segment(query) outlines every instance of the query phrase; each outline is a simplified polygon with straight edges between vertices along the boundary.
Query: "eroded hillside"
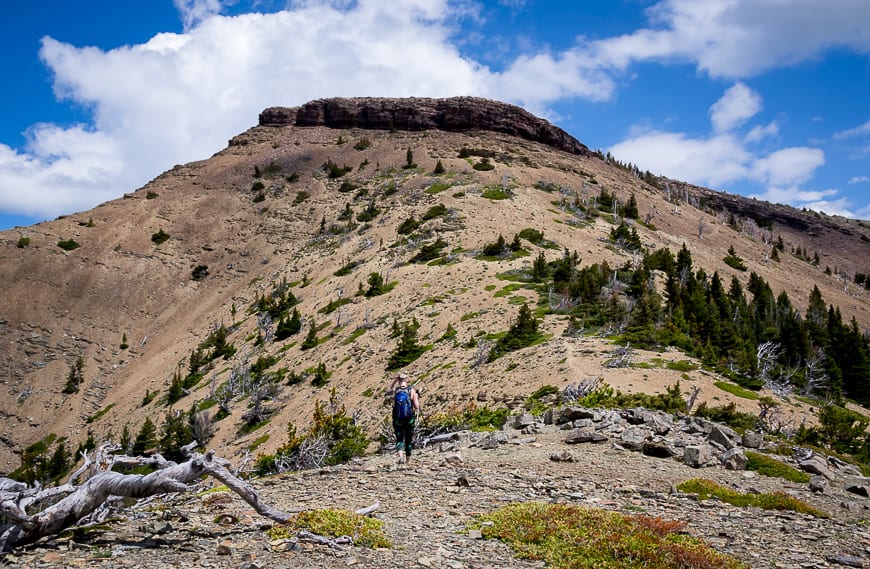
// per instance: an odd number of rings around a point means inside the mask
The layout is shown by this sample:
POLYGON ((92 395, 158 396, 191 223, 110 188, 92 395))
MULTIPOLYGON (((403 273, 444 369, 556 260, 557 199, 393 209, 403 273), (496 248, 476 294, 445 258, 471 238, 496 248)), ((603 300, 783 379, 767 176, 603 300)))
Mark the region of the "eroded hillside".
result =
MULTIPOLYGON (((374 433, 385 413, 380 396, 388 381, 387 362, 397 347, 396 326, 413 324, 426 351, 405 369, 416 376, 428 410, 478 401, 492 406, 524 397, 545 383, 561 387, 593 376, 626 391, 660 391, 679 380, 701 387, 700 400, 726 397, 701 370, 682 372, 655 365, 628 370, 602 367, 613 346, 596 335, 566 334, 568 316, 540 311, 543 342, 483 363, 478 340, 510 328, 523 302, 538 307, 539 292, 514 277, 529 270, 540 252, 551 262, 576 251, 580 266, 606 262, 611 268, 639 262, 639 255, 615 245, 610 235, 619 219, 613 215, 586 216, 578 206, 592 204, 605 190, 625 205, 634 194, 640 216, 629 221, 647 250, 688 246, 696 268, 745 283, 753 270, 803 311, 814 285, 826 301, 865 329, 870 325, 867 292, 850 281, 869 266, 868 229, 861 223, 787 210, 789 218, 825 229, 809 231, 797 221, 751 228, 748 213, 718 201, 702 201, 676 183, 654 187, 593 153, 566 151, 509 131, 484 131, 472 120, 463 131, 374 129, 372 123, 349 123, 349 128, 286 125, 253 127, 208 160, 175 167, 135 192, 86 212, 0 234, 2 380, 0 470, 10 471, 20 463, 15 453, 52 433, 77 446, 90 430, 96 439, 137 432, 147 416, 159 425, 169 409, 227 410, 211 443, 229 457, 273 449, 285 441, 287 421, 303 423, 331 387, 374 433), (170 406, 165 403, 174 377, 188 376, 192 352, 222 326, 234 350, 196 371, 203 375, 170 406), (242 429, 253 402, 243 386, 258 360, 280 379, 259 408, 266 420, 249 433, 242 429), (277 317, 268 321, 262 301, 292 294, 303 325, 299 333, 275 341, 277 317), (518 239, 523 252, 513 255, 482 255, 483 249, 502 236, 509 242, 524 229, 542 233, 543 240, 518 239), (724 263, 730 247, 745 262, 745 272, 724 263), (771 241, 780 238, 785 246, 778 262, 770 259, 771 241), (83 368, 72 389, 65 389, 79 357, 83 368), (382 281, 383 294, 369 294, 372 273, 382 281), (229 398, 220 398, 227 383, 242 386, 229 398), (313 322, 315 345, 302 349, 313 322), (319 369, 326 386, 311 385, 319 369)), ((641 360, 686 359, 680 353, 640 353, 641 360)), ((796 422, 811 414, 807 406, 790 410, 796 422)))

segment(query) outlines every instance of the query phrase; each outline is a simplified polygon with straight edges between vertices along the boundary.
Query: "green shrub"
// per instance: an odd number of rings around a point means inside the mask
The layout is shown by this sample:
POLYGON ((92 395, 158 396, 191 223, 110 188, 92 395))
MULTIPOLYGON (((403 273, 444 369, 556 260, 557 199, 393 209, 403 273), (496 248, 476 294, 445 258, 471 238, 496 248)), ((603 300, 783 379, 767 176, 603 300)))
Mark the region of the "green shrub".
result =
POLYGON ((518 233, 518 237, 526 240, 536 245, 541 245, 545 241, 543 232, 532 228, 524 228, 518 233))
POLYGON ((261 181, 257 181, 252 184, 251 189, 252 193, 259 193, 264 191, 265 189, 265 184, 261 181))
POLYGON ((602 384, 591 393, 578 401, 578 405, 591 408, 597 407, 614 408, 623 408, 640 407, 672 413, 685 412, 686 402, 682 395, 679 381, 674 385, 667 387, 665 393, 650 395, 642 393, 624 394, 606 384, 602 384))
POLYGON ((486 188, 482 193, 482 197, 492 200, 501 200, 508 199, 512 196, 499 187, 500 188, 486 188))
POLYGON ((495 167, 486 156, 477 163, 472 166, 474 170, 481 171, 492 171, 495 167))
POLYGON ((445 173, 445 169, 440 159, 437 162, 435 168, 434 166, 433 174, 438 175, 445 173))
POLYGON ((737 411, 736 404, 731 402, 721 406, 708 407, 706 400, 699 405, 695 411, 695 415, 709 420, 715 422, 723 423, 739 430, 749 430, 754 429, 758 421, 758 417, 749 413, 737 411))
POLYGON ((201 281, 205 279, 209 274, 207 265, 198 265, 192 270, 191 274, 191 278, 195 281, 201 281))
POLYGON ((80 247, 79 243, 72 239, 62 240, 57 243, 57 246, 66 251, 71 251, 76 249, 80 247))
POLYGON ((794 468, 776 459, 760 453, 749 451, 745 451, 745 455, 748 460, 746 468, 748 470, 755 471, 765 476, 782 478, 789 481, 799 483, 808 483, 810 479, 809 474, 794 468))
POLYGON ((160 196, 157 192, 149 190, 146 194, 146 199, 149 200, 155 199, 160 196))
POLYGON ((407 235, 412 233, 420 226, 420 222, 419 222, 412 216, 403 221, 397 228, 397 232, 402 235, 407 235))
POLYGON ((738 270, 742 271, 746 271, 747 267, 744 262, 736 253, 733 246, 729 247, 728 254, 723 260, 727 265, 738 270))
POLYGON ((367 137, 363 137, 354 144, 353 148, 358 151, 363 151, 371 146, 371 140, 367 137))
POLYGON ((447 242, 439 237, 432 243, 422 245, 418 253, 411 258, 409 262, 416 263, 424 263, 436 259, 442 255, 442 249, 447 246, 447 242))
POLYGON ((151 234, 151 239, 157 246, 167 241, 171 236, 161 228, 155 233, 151 234))
POLYGON ((439 182, 431 185, 425 189, 425 193, 433 195, 444 191, 452 187, 452 184, 439 182))
POLYGON ((421 218, 424 221, 433 219, 439 217, 445 216, 448 212, 447 207, 443 204, 438 204, 431 207, 425 212, 421 218))
POLYGON ((30 244, 31 240, 30 238, 25 236, 21 236, 18 241, 17 244, 17 248, 22 248, 26 247, 30 244))

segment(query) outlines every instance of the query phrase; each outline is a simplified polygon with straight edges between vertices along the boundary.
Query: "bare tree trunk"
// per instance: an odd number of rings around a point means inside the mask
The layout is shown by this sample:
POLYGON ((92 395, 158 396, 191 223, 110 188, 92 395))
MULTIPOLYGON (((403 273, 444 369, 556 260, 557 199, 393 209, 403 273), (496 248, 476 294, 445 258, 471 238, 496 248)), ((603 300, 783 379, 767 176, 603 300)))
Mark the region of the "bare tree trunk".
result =
MULTIPOLYGON (((56 488, 22 488, 5 479, 0 480, 0 511, 9 523, 0 524, 0 551, 6 551, 14 547, 32 543, 43 537, 55 535, 93 513, 111 496, 142 498, 159 494, 188 491, 188 484, 206 475, 219 480, 254 508, 259 514, 278 522, 286 522, 292 515, 262 503, 256 491, 248 484, 231 473, 227 468, 229 461, 213 456, 213 450, 203 455, 192 451, 193 443, 184 449, 191 458, 180 464, 167 461, 158 455, 151 458, 114 456, 104 464, 99 459, 93 467, 100 470, 80 486, 74 486, 75 479, 93 464, 86 456, 85 465, 72 475, 71 482, 56 488), (159 469, 147 475, 124 474, 108 470, 118 463, 130 465, 153 464, 159 469), (65 494, 62 499, 37 513, 28 515, 25 508, 65 494)), ((94 454, 98 459, 107 448, 102 447, 94 454)))

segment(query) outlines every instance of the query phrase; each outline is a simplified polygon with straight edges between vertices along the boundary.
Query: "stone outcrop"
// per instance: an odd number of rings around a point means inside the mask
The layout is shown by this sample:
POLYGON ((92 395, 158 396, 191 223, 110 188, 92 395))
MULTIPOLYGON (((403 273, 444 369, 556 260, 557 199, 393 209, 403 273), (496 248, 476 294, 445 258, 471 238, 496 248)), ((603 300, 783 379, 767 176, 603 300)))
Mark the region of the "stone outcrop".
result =
POLYGON ((563 130, 517 106, 477 97, 455 97, 442 99, 422 98, 332 98, 315 100, 298 107, 270 107, 259 113, 260 126, 322 126, 341 129, 358 128, 363 129, 412 131, 441 130, 453 132, 488 131, 506 134, 541 143, 572 154, 590 155, 588 148, 563 130))

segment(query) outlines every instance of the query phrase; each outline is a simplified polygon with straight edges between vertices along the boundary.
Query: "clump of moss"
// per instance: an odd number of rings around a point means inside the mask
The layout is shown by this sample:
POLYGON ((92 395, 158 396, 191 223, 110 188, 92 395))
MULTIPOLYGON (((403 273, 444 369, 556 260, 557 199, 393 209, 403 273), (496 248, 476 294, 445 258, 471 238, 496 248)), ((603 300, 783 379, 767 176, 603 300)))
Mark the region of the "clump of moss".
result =
POLYGON ((738 569, 746 567, 741 562, 717 552, 703 542, 682 533, 685 523, 644 516, 630 516, 605 510, 560 504, 548 504, 530 502, 507 505, 479 518, 479 526, 484 537, 500 539, 510 545, 521 558, 543 561, 548 567, 559 569, 590 567, 605 569, 649 568, 656 569, 684 568, 711 569, 738 569))
POLYGON ((301 530, 306 530, 319 535, 331 537, 350 536, 353 541, 354 545, 372 548, 389 548, 393 546, 383 531, 383 522, 377 519, 360 515, 343 509, 321 509, 301 512, 293 516, 288 522, 274 526, 268 530, 268 534, 271 539, 280 539, 289 537, 294 533, 301 530))

